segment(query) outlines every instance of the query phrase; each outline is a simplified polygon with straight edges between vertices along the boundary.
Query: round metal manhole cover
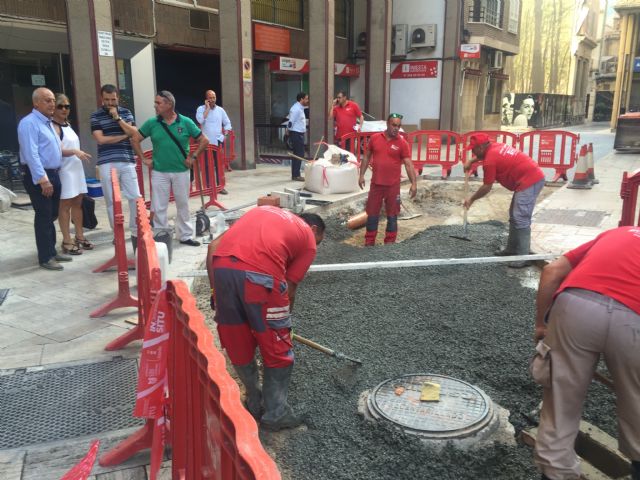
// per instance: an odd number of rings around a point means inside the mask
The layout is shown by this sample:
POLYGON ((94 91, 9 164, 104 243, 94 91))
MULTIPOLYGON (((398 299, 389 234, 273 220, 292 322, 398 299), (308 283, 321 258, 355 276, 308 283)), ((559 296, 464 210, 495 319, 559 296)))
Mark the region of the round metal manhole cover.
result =
POLYGON ((489 397, 480 389, 463 381, 450 377, 432 374, 412 374, 385 381, 378 385, 369 396, 367 402, 369 410, 374 417, 387 419, 410 433, 418 434, 428 438, 452 438, 469 436, 481 429, 491 421, 493 414, 492 403, 489 397), (424 401, 420 399, 425 381, 440 385, 439 401, 424 401))

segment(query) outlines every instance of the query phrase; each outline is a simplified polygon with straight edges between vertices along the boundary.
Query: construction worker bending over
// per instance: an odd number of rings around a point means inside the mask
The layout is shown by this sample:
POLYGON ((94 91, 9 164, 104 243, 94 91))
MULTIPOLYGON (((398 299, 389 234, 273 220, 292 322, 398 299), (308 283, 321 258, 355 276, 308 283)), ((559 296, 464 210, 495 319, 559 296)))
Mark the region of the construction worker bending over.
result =
MULTIPOLYGON (((620 451, 632 460, 632 480, 640 480, 640 227, 626 226, 604 232, 595 239, 567 253, 544 268, 538 289, 535 340, 542 340, 550 350, 550 378, 543 391, 543 402, 535 449, 535 462, 543 473, 542 479, 560 480, 581 478, 579 463, 574 447, 586 393, 597 366, 601 353, 612 376, 616 396, 620 451)), ((540 384, 542 375, 533 375, 540 384)))
POLYGON ((286 402, 294 360, 291 335, 291 313, 294 303, 297 286, 303 279, 316 255, 316 248, 323 238, 325 227, 323 220, 317 214, 305 213, 298 216, 277 207, 265 206, 254 208, 244 215, 225 233, 208 246, 207 269, 212 290, 212 306, 220 340, 246 390, 246 405, 248 410, 264 428, 275 431, 300 425, 302 420, 286 402), (255 356, 256 345, 260 351, 264 366, 263 384, 261 390, 255 356))
MULTIPOLYGON (((483 160, 483 185, 472 195, 464 200, 464 207, 469 209, 474 202, 488 194, 495 180, 514 193, 509 210, 509 234, 506 248, 494 253, 498 256, 519 255, 528 255, 530 251, 531 229, 531 220, 536 201, 544 185, 544 174, 535 161, 525 154, 514 148, 505 144, 491 142, 486 134, 476 134, 471 136, 466 150, 471 150, 475 157, 465 163, 464 170, 468 172, 474 162, 483 160)), ((518 262, 511 262, 507 265, 512 268, 521 268, 531 265, 527 260, 518 262)))
POLYGON ((412 183, 409 192, 411 198, 415 197, 417 190, 417 183, 416 176, 411 159, 411 153, 409 145, 405 139, 399 135, 403 116, 399 114, 393 113, 387 118, 387 129, 383 132, 373 135, 370 139, 367 152, 360 167, 359 185, 362 190, 365 185, 364 175, 370 163, 373 171, 366 207, 367 218, 365 238, 365 246, 374 246, 377 233, 381 207, 384 201, 387 218, 387 222, 384 243, 388 244, 396 242, 398 226, 397 222, 401 204, 400 190, 401 172, 401 167, 404 163, 407 175, 412 183))

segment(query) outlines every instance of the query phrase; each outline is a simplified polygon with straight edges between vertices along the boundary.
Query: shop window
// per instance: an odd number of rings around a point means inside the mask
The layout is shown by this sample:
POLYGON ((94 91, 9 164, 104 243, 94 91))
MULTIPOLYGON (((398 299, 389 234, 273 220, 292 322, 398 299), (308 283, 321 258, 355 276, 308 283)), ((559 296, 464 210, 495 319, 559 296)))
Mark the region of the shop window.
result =
POLYGON ((348 33, 348 24, 349 15, 350 7, 349 9, 350 0, 335 0, 335 36, 339 37, 346 38, 348 33))
POLYGON ((302 0, 251 0, 251 7, 252 19, 289 27, 298 28, 303 28, 303 11, 302 0))

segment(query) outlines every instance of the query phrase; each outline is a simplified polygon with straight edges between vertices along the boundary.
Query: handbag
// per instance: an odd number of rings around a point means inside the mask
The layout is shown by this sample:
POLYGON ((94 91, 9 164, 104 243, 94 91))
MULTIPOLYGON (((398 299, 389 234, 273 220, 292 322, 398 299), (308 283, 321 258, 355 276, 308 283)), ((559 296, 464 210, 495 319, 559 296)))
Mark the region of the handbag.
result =
POLYGON ((83 221, 83 228, 91 230, 96 228, 98 224, 97 218, 95 214, 95 200, 91 197, 85 194, 84 193, 82 200, 81 209, 82 207, 83 221))

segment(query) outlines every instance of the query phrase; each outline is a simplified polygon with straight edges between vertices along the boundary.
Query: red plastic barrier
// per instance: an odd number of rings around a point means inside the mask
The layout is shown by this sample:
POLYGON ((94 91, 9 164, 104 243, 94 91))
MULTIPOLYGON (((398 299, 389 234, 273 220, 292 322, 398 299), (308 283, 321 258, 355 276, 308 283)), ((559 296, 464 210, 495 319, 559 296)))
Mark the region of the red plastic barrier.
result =
POLYGON ((137 299, 130 294, 128 269, 131 261, 127 258, 124 227, 124 217, 122 210, 121 193, 117 173, 115 169, 111 169, 111 177, 113 192, 114 231, 115 249, 115 257, 93 270, 95 272, 101 272, 110 267, 115 263, 117 265, 118 283, 118 294, 116 298, 95 310, 90 313, 90 318, 102 317, 112 310, 125 307, 136 307, 138 303, 137 299))
MULTIPOLYGON (((466 133, 462 136, 463 140, 463 149, 461 160, 463 163, 472 158, 473 155, 471 151, 464 150, 468 146, 469 138, 473 135, 482 133, 487 135, 492 142, 506 144, 518 149, 518 135, 514 133, 505 131, 495 130, 483 130, 481 131, 471 131, 466 133)), ((478 161, 473 163, 470 173, 476 175, 477 169, 482 166, 482 161, 478 161)))
POLYGON ((149 318, 153 303, 162 286, 161 275, 155 244, 144 201, 139 197, 137 204, 138 243, 137 262, 138 308, 138 324, 127 332, 111 342, 104 349, 110 351, 123 348, 131 342, 143 338, 144 330, 149 318))
POLYGON ((568 182, 567 171, 577 163, 579 135, 570 132, 555 130, 537 130, 535 131, 523 133, 519 137, 520 150, 535 160, 541 168, 553 168, 555 171, 555 175, 552 181, 555 182, 561 178, 568 182))
POLYGON ((224 142, 224 157, 225 171, 232 172, 231 163, 236 160, 235 147, 235 134, 233 130, 229 130, 224 132, 226 138, 224 142))
POLYGON ((101 442, 98 440, 93 441, 87 454, 83 459, 63 476, 60 480, 86 480, 89 476, 95 462, 100 443, 101 442))
POLYGON ((621 226, 631 226, 635 225, 640 226, 640 213, 634 224, 635 211, 638 205, 638 190, 640 186, 640 169, 633 172, 629 177, 627 172, 624 172, 621 187, 620 195, 623 201, 621 218, 618 225, 621 226))
POLYGON ((413 165, 416 170, 420 170, 426 165, 437 165, 441 166, 443 180, 449 176, 454 165, 460 161, 462 153, 461 149, 462 145, 462 137, 455 132, 440 130, 436 131, 418 130, 408 134, 407 139, 411 148, 413 165))
MULTIPOLYGON (((215 346, 212 333, 207 327, 186 284, 181 281, 168 281, 166 290, 160 292, 151 315, 157 327, 160 318, 168 333, 168 360, 166 364, 167 394, 162 414, 157 416, 158 409, 146 409, 151 415, 144 427, 99 459, 102 466, 119 464, 143 448, 152 448, 151 480, 156 479, 165 443, 172 446, 172 478, 195 480, 215 478, 222 479, 281 479, 275 464, 260 444, 256 422, 242 405, 238 386, 227 372, 225 359, 215 346)), ((164 378, 164 371, 156 371, 156 378, 164 378)), ((147 393, 139 390, 138 398, 147 393)))
POLYGON ((339 142, 340 148, 347 150, 354 154, 358 163, 362 162, 364 155, 367 151, 369 142, 372 136, 379 132, 359 132, 351 132, 342 136, 339 142), (344 147, 348 141, 351 141, 348 149, 344 147))

